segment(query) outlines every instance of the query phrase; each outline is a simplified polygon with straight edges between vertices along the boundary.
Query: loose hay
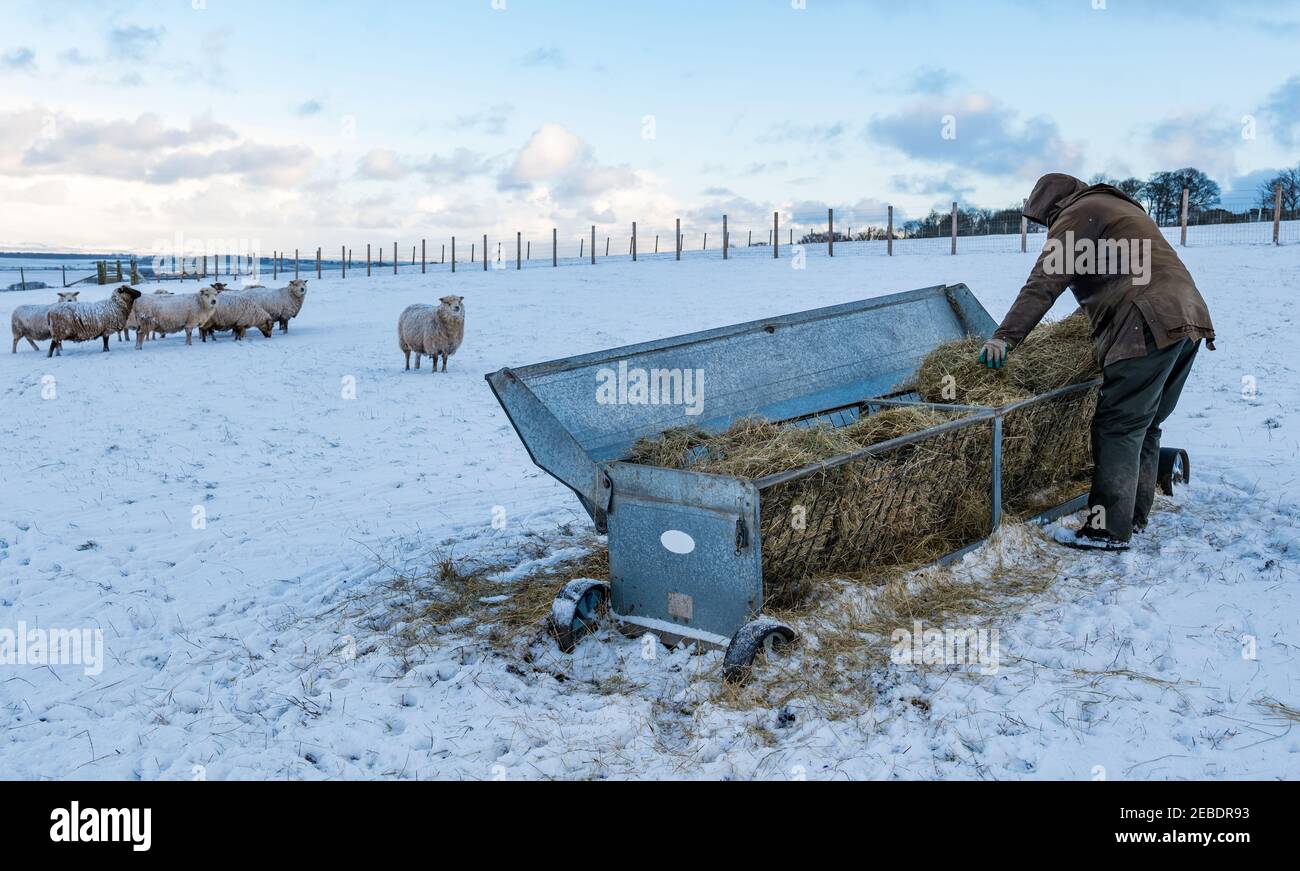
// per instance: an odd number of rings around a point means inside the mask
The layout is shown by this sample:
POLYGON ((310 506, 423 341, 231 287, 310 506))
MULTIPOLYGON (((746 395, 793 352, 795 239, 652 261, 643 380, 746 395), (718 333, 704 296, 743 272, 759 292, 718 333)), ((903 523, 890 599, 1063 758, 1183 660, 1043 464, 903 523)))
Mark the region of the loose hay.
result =
MULTIPOLYGON (((803 597, 805 580, 816 575, 868 575, 880 567, 927 561, 988 533, 990 444, 989 427, 975 425, 864 457, 763 489, 760 528, 768 606, 788 606, 803 597)), ((742 419, 725 432, 712 436, 695 429, 670 430, 657 440, 640 440, 632 451, 631 462, 753 479, 822 462, 956 419, 956 412, 924 407, 888 408, 837 428, 824 420, 789 426, 756 418, 742 419)))
MULTIPOLYGON (((802 598, 807 580, 815 576, 873 577, 883 568, 929 562, 990 533, 991 427, 981 422, 840 464, 762 489, 760 527, 767 606, 788 606, 802 598)), ((756 480, 849 455, 897 437, 925 430, 961 416, 958 411, 912 406, 886 408, 838 428, 826 420, 791 424, 746 417, 718 435, 693 428, 668 429, 660 438, 639 440, 628 459, 632 462, 756 480)), ((1079 312, 1059 322, 1042 324, 1010 355, 1004 369, 990 372, 976 360, 982 340, 970 337, 938 346, 919 367, 915 389, 926 402, 1001 407, 1091 378, 1098 372, 1087 319, 1079 312)), ((1090 467, 1088 426, 1095 404, 1095 391, 1085 391, 1015 410, 1005 415, 1003 429, 1003 502, 1011 514, 1039 508, 1046 495, 1076 494, 1090 467)))
MULTIPOLYGON (((1012 350, 1002 370, 990 371, 977 361, 983 339, 969 337, 939 346, 925 358, 917 373, 916 390, 924 400, 999 408, 1099 376, 1100 372, 1091 339, 1090 323, 1080 310, 1059 321, 1039 324, 1021 345, 1012 350)), ((1063 496, 1051 505, 1079 493, 1091 470, 1090 422, 1096 405, 1096 391, 1086 391, 1008 412, 1003 422, 1003 505, 1013 516, 1048 507, 1047 494, 1063 496)))

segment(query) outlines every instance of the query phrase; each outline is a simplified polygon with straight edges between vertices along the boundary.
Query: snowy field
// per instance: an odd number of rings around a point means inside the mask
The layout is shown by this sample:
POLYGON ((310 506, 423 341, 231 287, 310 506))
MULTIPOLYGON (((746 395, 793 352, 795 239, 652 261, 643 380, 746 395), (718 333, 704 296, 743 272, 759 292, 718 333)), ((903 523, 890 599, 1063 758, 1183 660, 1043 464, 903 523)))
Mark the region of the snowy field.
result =
MULTIPOLYGON (((1190 450, 1195 474, 1127 555, 1085 555, 1054 548, 1037 529, 1012 528, 952 573, 971 583, 1010 564, 1053 583, 998 619, 1002 665, 997 673, 893 666, 842 677, 871 690, 870 702, 832 705, 798 690, 774 703, 762 686, 738 700, 719 689, 720 654, 661 650, 647 659, 643 643, 604 630, 568 657, 537 643, 529 663, 457 633, 407 665, 348 604, 385 583, 384 561, 417 560, 434 551, 511 553, 529 539, 559 540, 558 529, 588 523, 572 494, 532 464, 482 378, 485 371, 939 283, 966 282, 996 318, 1006 311, 1035 257, 1016 253, 828 258, 811 252, 805 271, 762 257, 603 263, 597 267, 312 280, 305 308, 286 335, 185 346, 183 336, 101 354, 97 344, 72 345, 52 361, 26 346, 0 360, 0 628, 103 628, 103 667, 0 664, 0 776, 8 778, 802 778, 1300 778, 1300 728, 1276 704, 1300 708, 1300 545, 1297 517, 1300 387, 1300 246, 1191 247, 1184 255, 1215 316, 1220 350, 1201 354, 1164 441, 1190 450), (403 372, 394 327, 402 307, 452 292, 466 296, 467 338, 445 374, 403 372)), ((18 304, 50 301, 50 290, 0 294, 0 324, 18 304)))

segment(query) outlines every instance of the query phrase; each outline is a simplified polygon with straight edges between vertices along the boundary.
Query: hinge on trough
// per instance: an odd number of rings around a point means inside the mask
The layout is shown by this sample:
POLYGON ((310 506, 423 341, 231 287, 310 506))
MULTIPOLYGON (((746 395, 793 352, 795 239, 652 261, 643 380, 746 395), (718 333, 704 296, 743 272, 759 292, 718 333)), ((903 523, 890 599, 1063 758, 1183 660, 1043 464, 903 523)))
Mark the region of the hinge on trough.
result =
POLYGON ((748 544, 748 533, 743 518, 738 518, 736 522, 736 528, 735 551, 738 555, 748 544))

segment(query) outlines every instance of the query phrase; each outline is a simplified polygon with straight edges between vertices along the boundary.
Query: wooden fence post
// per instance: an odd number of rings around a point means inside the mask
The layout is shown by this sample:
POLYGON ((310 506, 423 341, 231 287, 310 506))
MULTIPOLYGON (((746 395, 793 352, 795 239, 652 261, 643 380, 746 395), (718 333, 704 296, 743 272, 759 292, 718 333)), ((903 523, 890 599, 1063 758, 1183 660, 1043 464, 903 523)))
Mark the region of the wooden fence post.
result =
POLYGON ((319 246, 316 253, 316 267, 318 282, 322 277, 322 262, 321 249, 319 246))
POLYGON ((888 205, 887 230, 887 255, 892 257, 894 231, 893 212, 893 205, 888 205))
POLYGON ((371 265, 372 258, 371 243, 367 243, 366 250, 366 270, 367 277, 372 277, 372 263, 371 265))
POLYGON ((398 243, 395 241, 393 245, 393 250, 394 254, 393 259, 393 274, 396 275, 398 274, 398 243))
POLYGON ((958 205, 955 200, 952 205, 951 218, 951 254, 954 255, 957 253, 957 225, 958 205))
POLYGON ((676 238, 676 260, 681 261, 682 245, 682 240, 680 226, 680 218, 676 218, 676 228, 675 232, 676 238))
POLYGON ((522 266, 522 233, 517 230, 517 254, 516 258, 517 262, 517 270, 521 270, 522 266))
POLYGON ((1188 188, 1184 187, 1182 191, 1180 219, 1180 246, 1185 248, 1187 239, 1187 229, 1189 193, 1188 188))
POLYGON ((632 234, 631 249, 632 259, 634 262, 638 260, 637 244, 636 246, 637 238, 637 221, 632 221, 632 234))
POLYGON ((773 231, 772 235, 773 243, 773 253, 774 259, 779 259, 779 212, 774 211, 773 222, 773 231))
POLYGON ((553 227, 553 267, 558 266, 558 229, 553 227))
POLYGON ((595 266, 596 260, 596 229, 595 225, 591 225, 591 237, 592 247, 590 252, 591 264, 595 266))
POLYGON ((834 234, 833 215, 833 208, 828 208, 828 256, 833 257, 834 234))
POLYGON ((722 240, 723 260, 729 259, 729 239, 728 216, 724 213, 722 223, 723 225, 722 240))
POLYGON ((348 266, 347 259, 347 253, 346 246, 341 245, 341 255, 340 260, 341 278, 346 279, 348 266))
POLYGON ((605 250, 605 256, 607 257, 609 256, 610 242, 610 237, 607 235, 605 250))
POLYGON ((1273 223, 1273 245, 1280 245, 1280 224, 1282 208, 1282 186, 1279 182, 1275 187, 1273 223))
POLYGON ((707 231, 705 231, 703 235, 702 251, 707 251, 707 231))
POLYGON ((654 253, 657 254, 659 253, 659 234, 655 234, 655 242, 654 253))
POLYGON ((484 251, 483 258, 483 271, 487 271, 488 267, 488 250, 487 235, 484 233, 483 240, 483 247, 484 251))
POLYGON ((421 270, 422 274, 426 273, 427 269, 426 268, 426 240, 422 238, 420 250, 421 270))
POLYGON ((455 237, 454 234, 451 238, 451 270, 454 274, 456 270, 456 250, 455 237))
MULTIPOLYGON (((1021 229, 1020 233, 1021 237, 1021 253, 1027 253, 1027 226, 1028 220, 1022 212, 1021 221, 1021 229)), ((1022 210, 1027 204, 1027 199, 1022 200, 1022 210)))
POLYGON ((299 279, 300 255, 299 249, 295 249, 295 253, 294 270, 295 280, 299 279))

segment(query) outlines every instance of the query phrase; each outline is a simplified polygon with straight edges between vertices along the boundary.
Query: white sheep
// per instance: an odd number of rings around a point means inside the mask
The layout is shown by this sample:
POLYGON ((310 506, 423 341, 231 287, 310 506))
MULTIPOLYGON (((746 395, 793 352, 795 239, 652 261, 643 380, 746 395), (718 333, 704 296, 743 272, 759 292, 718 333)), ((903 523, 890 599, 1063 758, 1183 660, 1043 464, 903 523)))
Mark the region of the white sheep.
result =
POLYGON ((287 332, 288 322, 300 312, 305 299, 307 280, 292 280, 288 286, 272 290, 259 287, 246 289, 250 296, 269 313, 274 321, 278 321, 282 333, 287 332))
MULTIPOLYGON (((35 351, 40 349, 35 340, 46 340, 51 338, 47 317, 51 304, 32 304, 15 307, 11 315, 11 327, 13 338, 12 353, 15 353, 20 339, 26 339, 35 351)), ((58 302, 69 302, 76 301, 80 291, 58 292, 58 302)))
POLYGON ((270 315, 246 293, 234 291, 221 291, 216 284, 212 287, 218 290, 217 304, 211 317, 200 330, 201 340, 206 342, 209 337, 215 339, 215 332, 228 330, 233 331, 236 342, 242 340, 248 327, 256 327, 268 338, 272 335, 273 321, 270 315))
POLYGON ((47 318, 52 341, 46 357, 53 357, 57 351, 60 356, 63 340, 82 342, 102 338, 104 352, 109 352, 109 336, 123 329, 135 302, 141 296, 141 292, 124 284, 117 289, 106 299, 93 302, 61 302, 50 307, 47 318))
POLYGON ((219 293, 211 287, 203 287, 196 294, 164 295, 143 298, 136 302, 131 315, 139 324, 136 335, 136 349, 141 349, 145 335, 162 334, 184 330, 187 345, 192 345, 192 334, 195 329, 202 329, 214 315, 218 304, 219 293))
MULTIPOLYGON (((123 330, 118 333, 117 337, 119 341, 130 339, 130 330, 139 328, 139 323, 134 308, 126 323, 123 330)), ((164 289, 156 289, 152 292, 156 296, 173 296, 174 292, 164 289)), ((144 337, 150 340, 154 338, 153 334, 148 334, 144 337)))
POLYGON ((410 357, 412 351, 416 353, 415 368, 419 370, 422 354, 432 357, 434 373, 438 371, 438 357, 442 356, 442 372, 446 371, 448 357, 457 351, 463 339, 465 312, 462 296, 446 296, 441 298, 439 307, 422 304, 411 305, 404 310, 399 319, 398 331, 399 345, 405 356, 407 370, 411 370, 410 357))

